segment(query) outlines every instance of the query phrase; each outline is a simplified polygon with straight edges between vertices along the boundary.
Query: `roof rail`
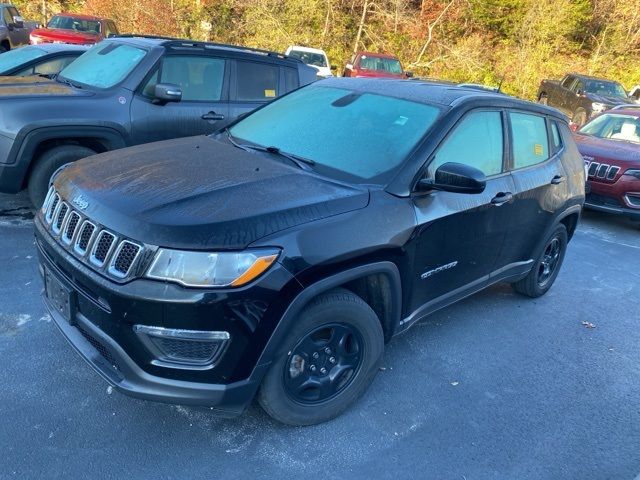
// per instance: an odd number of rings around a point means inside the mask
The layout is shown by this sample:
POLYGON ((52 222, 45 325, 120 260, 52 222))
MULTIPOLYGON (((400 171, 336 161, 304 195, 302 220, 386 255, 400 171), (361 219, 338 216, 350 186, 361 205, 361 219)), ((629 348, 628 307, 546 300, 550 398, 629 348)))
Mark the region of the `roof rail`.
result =
POLYGON ((194 46, 211 47, 236 51, 260 54, 280 58, 285 58, 302 63, 302 61, 296 58, 290 57, 278 52, 255 48, 251 47, 211 42, 180 39, 171 39, 166 46, 169 46, 186 43, 194 46))
POLYGON ((618 105, 613 107, 610 109, 608 110, 612 110, 631 109, 640 109, 640 104, 621 104, 623 105, 618 105))
POLYGON ((143 34, 131 33, 125 33, 123 34, 110 34, 108 38, 141 38, 152 39, 172 41, 176 40, 180 40, 179 38, 173 37, 160 36, 143 34))

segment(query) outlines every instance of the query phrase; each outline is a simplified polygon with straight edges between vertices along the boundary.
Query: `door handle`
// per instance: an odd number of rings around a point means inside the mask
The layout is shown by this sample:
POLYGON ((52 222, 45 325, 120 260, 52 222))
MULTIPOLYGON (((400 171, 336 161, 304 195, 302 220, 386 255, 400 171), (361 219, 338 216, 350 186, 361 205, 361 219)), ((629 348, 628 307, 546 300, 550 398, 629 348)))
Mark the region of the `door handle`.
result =
POLYGON ((497 206, 499 206, 512 200, 513 196, 511 192, 500 192, 491 200, 491 204, 497 206))
POLYGON ((550 183, 553 185, 557 185, 562 183, 565 181, 565 177, 561 175, 555 175, 552 179, 550 183))
POLYGON ((214 111, 211 111, 201 116, 203 117, 200 117, 204 120, 222 120, 225 118, 224 115, 215 113, 214 111))

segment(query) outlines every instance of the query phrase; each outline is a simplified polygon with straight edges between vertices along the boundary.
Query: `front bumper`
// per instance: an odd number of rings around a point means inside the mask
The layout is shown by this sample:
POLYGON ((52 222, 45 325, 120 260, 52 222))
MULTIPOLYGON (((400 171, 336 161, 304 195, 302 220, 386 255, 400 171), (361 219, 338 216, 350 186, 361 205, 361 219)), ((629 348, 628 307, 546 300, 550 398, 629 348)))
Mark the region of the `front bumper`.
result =
POLYGON ((221 415, 230 416, 242 413, 253 397, 270 363, 270 359, 259 359, 286 306, 287 289, 293 277, 280 265, 275 266, 254 285, 233 290, 207 291, 187 289, 168 283, 140 279, 124 284, 117 284, 102 277, 85 266, 59 246, 36 218, 36 239, 42 274, 51 275, 69 293, 73 307, 64 316, 45 294, 45 304, 56 325, 75 350, 110 384, 120 391, 133 397, 168 403, 214 407, 221 415), (145 325, 173 329, 229 331, 231 339, 220 360, 207 368, 182 365, 171 368, 158 360, 134 330, 134 325, 145 325))
POLYGON ((590 193, 586 195, 584 207, 588 209, 594 210, 617 215, 621 215, 634 220, 640 220, 640 209, 629 208, 620 204, 621 203, 612 197, 608 197, 590 193))
POLYGON ((603 181, 590 179, 588 183, 587 193, 585 203, 585 208, 623 216, 636 220, 640 219, 640 180, 627 175, 622 175, 617 181, 610 183, 603 181))

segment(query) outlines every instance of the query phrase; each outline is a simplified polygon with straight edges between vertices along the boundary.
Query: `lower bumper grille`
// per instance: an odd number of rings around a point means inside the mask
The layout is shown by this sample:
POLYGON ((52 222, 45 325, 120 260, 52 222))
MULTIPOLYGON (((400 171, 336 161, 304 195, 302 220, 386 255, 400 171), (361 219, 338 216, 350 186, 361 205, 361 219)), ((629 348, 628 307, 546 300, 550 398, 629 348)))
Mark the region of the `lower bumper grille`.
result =
POLYGON ((100 354, 105 360, 117 370, 120 370, 118 363, 109 351, 103 344, 84 329, 79 326, 77 328, 83 336, 100 354))

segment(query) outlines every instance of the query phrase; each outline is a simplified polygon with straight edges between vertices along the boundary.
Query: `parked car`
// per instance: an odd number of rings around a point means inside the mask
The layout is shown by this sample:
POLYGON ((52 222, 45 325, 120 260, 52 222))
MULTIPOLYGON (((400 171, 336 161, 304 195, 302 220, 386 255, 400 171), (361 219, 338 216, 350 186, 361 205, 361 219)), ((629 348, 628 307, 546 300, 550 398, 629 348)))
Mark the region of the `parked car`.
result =
POLYGON ((16 7, 10 4, 4 3, 0 3, 0 54, 7 52, 17 47, 28 44, 30 32, 39 26, 36 22, 25 22, 16 7))
POLYGON ((119 33, 114 21, 110 19, 86 15, 68 13, 64 13, 52 17, 45 28, 40 28, 32 32, 30 36, 30 44, 37 45, 44 43, 61 43, 87 45, 95 44, 108 37, 119 33))
POLYGON ((87 46, 77 45, 55 44, 45 44, 37 46, 26 46, 9 52, 0 56, 0 76, 14 76, 18 77, 35 75, 40 76, 52 76, 57 74, 64 68, 87 50, 87 46))
POLYGON ((511 282, 517 291, 534 298, 544 294, 555 282, 584 201, 584 166, 564 117, 555 110, 495 93, 418 81, 331 78, 309 85, 264 106, 209 137, 182 138, 109 152, 66 166, 57 173, 35 226, 47 309, 64 336, 101 376, 123 393, 156 401, 209 406, 226 414, 239 414, 256 394, 261 405, 273 418, 291 425, 312 424, 335 418, 361 395, 376 375, 385 343, 431 313, 499 281, 511 282))
POLYGON ((629 92, 629 97, 630 101, 637 103, 640 103, 640 85, 635 85, 629 92))
POLYGON ((588 191, 585 206, 589 208, 615 214, 620 214, 636 220, 640 220, 640 107, 625 106, 615 108, 596 117, 575 133, 575 141, 588 169, 588 191))
POLYGON ((0 124, 0 191, 11 194, 27 188, 34 205, 42 205, 52 173, 63 164, 100 152, 158 140, 210 133, 226 122, 300 86, 316 80, 316 70, 281 54, 233 46, 156 38, 118 37, 105 40, 92 48, 69 65, 53 80, 18 86, 0 86, 0 108, 3 120, 0 124))
POLYGON ((411 77, 412 73, 404 70, 398 58, 392 55, 368 52, 361 52, 354 55, 346 66, 342 76, 347 77, 363 77, 386 78, 404 78, 411 77))
POLYGON ((284 54, 286 55, 300 60, 304 63, 314 68, 318 71, 317 76, 321 78, 327 78, 333 76, 332 70, 335 70, 335 67, 330 65, 329 60, 324 50, 300 46, 289 46, 284 54))
POLYGON ((574 74, 568 74, 561 81, 549 80, 542 80, 537 96, 539 102, 556 108, 564 112, 578 128, 583 125, 592 117, 609 109, 614 106, 629 103, 629 97, 621 84, 610 80, 574 74))

